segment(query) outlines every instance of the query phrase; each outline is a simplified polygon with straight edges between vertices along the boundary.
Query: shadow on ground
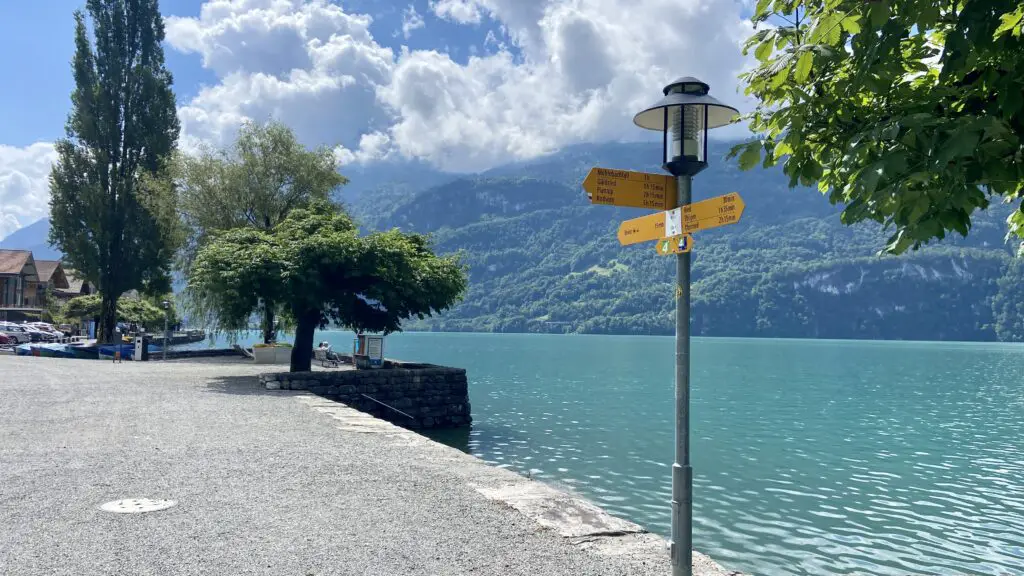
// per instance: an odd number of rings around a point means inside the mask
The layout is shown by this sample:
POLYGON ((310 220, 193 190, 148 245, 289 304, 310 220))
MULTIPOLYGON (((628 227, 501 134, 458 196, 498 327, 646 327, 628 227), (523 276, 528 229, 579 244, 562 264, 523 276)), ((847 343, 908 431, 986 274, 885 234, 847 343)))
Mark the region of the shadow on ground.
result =
POLYGON ((206 386, 207 391, 233 395, 292 395, 293 391, 268 390, 261 385, 257 376, 250 376, 221 376, 215 377, 211 383, 206 386))

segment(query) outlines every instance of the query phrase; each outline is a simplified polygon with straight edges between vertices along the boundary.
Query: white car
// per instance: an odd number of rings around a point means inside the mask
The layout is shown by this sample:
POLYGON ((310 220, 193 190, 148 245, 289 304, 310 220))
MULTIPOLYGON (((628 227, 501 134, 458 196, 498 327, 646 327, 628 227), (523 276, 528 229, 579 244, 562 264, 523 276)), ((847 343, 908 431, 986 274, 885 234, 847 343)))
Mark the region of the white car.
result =
POLYGON ((63 333, 56 329, 51 325, 43 322, 24 323, 24 327, 47 334, 49 339, 56 340, 64 337, 63 333))

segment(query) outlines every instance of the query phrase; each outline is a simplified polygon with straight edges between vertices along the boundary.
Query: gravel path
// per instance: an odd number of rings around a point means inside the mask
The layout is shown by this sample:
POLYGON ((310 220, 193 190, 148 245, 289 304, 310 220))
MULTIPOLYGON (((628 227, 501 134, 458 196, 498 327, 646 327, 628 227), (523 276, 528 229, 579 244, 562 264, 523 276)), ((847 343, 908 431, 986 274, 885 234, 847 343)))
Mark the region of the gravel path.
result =
MULTIPOLYGON (((523 515, 530 497, 511 495, 529 481, 403 430, 306 393, 261 391, 254 376, 259 368, 243 360, 125 363, 0 356, 0 573, 16 575, 232 575, 252 574, 309 576, 334 575, 664 575, 670 572, 663 540, 642 533, 605 538, 560 529, 523 515), (172 499, 179 504, 164 511, 142 514, 115 514, 99 510, 101 503, 124 498, 172 499), (511 505, 495 499, 504 489, 511 505)), ((705 558, 701 573, 722 574, 705 558)))

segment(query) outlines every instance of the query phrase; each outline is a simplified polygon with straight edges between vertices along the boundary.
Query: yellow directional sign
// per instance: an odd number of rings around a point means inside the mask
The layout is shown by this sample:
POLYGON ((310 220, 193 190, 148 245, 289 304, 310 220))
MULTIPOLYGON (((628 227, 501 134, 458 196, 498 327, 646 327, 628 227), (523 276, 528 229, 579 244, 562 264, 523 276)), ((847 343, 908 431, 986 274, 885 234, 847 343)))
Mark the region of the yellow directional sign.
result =
POLYGON ((629 245, 649 241, 657 240, 665 237, 666 211, 645 216, 625 221, 621 223, 618 231, 618 239, 621 245, 629 245))
POLYGON ((648 208, 659 210, 667 210, 675 206, 676 188, 674 176, 600 168, 591 168, 583 184, 591 203, 630 207, 648 208))
POLYGON ((713 228, 738 222, 745 208, 745 204, 737 192, 733 192, 691 204, 681 214, 681 232, 685 233, 713 228))
POLYGON ((738 222, 745 208, 745 204, 737 193, 733 192, 725 195, 701 201, 682 208, 678 208, 625 221, 619 227, 618 238, 622 246, 660 239, 731 224, 738 222))
POLYGON ((663 238, 656 243, 655 247, 658 254, 663 255, 686 253, 691 252, 693 245, 693 237, 689 234, 678 235, 670 238, 663 238))

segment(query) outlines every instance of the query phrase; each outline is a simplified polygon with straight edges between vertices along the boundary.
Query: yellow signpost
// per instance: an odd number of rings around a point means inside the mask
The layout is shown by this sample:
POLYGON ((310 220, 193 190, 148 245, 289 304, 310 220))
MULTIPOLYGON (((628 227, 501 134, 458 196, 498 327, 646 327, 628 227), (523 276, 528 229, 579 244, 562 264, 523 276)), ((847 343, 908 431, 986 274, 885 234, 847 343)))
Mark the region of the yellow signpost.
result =
POLYGON ((738 222, 745 208, 745 204, 738 193, 733 192, 725 195, 705 200, 682 207, 621 222, 618 232, 618 238, 622 246, 661 239, 713 228, 738 222))
POLYGON ((668 238, 664 238, 658 241, 655 246, 656 252, 660 255, 665 255, 687 253, 691 251, 693 246, 693 237, 689 234, 682 234, 684 235, 675 236, 668 238))
POLYGON ((629 207, 647 208, 659 210, 667 210, 675 206, 675 178, 669 175, 653 174, 632 171, 616 170, 594 167, 582 182, 591 203, 629 207))

